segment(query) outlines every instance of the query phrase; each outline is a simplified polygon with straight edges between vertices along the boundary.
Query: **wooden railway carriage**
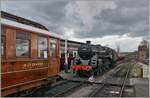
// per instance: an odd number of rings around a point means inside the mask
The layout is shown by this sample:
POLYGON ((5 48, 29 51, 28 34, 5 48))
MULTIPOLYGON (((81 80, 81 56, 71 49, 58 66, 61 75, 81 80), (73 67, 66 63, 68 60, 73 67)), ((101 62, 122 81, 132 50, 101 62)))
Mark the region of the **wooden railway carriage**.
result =
POLYGON ((25 90, 39 86, 48 82, 48 77, 52 77, 57 75, 59 71, 59 67, 60 63, 59 58, 60 60, 60 54, 59 50, 60 46, 60 41, 59 36, 56 35, 47 31, 43 26, 39 24, 20 17, 3 12, 2 11, 1 26, 1 92, 2 96, 6 96, 10 94, 25 90))

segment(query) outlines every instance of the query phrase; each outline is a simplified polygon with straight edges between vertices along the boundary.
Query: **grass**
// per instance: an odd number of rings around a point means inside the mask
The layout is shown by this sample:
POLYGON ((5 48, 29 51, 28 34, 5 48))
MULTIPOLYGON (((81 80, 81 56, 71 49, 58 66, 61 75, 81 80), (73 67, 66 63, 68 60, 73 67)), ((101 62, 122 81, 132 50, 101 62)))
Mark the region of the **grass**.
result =
POLYGON ((137 65, 139 64, 134 64, 132 69, 132 73, 133 77, 141 77, 142 75, 141 69, 143 69, 139 66, 137 65))

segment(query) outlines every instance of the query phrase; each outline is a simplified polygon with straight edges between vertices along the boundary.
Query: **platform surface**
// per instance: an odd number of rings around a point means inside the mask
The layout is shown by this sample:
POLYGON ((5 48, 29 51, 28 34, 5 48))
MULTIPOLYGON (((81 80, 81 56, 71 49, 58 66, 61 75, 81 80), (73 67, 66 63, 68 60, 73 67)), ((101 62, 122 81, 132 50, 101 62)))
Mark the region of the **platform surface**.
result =
POLYGON ((74 72, 71 71, 66 73, 66 72, 63 71, 59 73, 59 77, 60 76, 64 79, 78 81, 87 81, 88 79, 89 78, 83 77, 79 77, 72 73, 74 72))
POLYGON ((149 95, 149 81, 147 77, 146 79, 140 78, 135 78, 133 79, 135 88, 135 93, 136 97, 148 97, 149 95))

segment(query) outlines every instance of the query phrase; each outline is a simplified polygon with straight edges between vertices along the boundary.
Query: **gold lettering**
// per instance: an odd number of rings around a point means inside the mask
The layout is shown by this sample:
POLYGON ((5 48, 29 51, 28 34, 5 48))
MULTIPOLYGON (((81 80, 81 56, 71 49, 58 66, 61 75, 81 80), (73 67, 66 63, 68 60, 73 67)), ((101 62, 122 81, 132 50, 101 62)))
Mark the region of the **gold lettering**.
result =
POLYGON ((46 62, 36 62, 38 63, 34 62, 31 62, 23 64, 23 69, 27 69, 34 68, 44 67, 48 65, 48 63, 46 62))

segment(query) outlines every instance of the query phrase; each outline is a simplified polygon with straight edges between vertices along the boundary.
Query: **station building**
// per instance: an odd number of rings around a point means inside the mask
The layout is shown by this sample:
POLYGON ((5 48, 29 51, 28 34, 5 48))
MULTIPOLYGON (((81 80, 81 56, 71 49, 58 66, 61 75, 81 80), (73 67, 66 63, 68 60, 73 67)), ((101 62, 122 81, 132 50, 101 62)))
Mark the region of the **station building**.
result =
POLYGON ((148 68, 149 70, 148 66, 149 68, 148 64, 149 60, 149 42, 145 40, 143 40, 138 47, 138 56, 140 61, 139 64, 141 68, 141 74, 143 78, 148 78, 148 76, 149 74, 148 75, 149 71, 148 68))
MULTIPOLYGON (((78 56, 78 52, 77 52, 79 47, 83 44, 85 43, 75 41, 67 40, 67 49, 68 57, 74 57, 78 56)), ((65 39, 61 39, 60 42, 60 47, 61 57, 64 57, 65 53, 65 39)))
MULTIPOLYGON (((68 64, 68 68, 70 69, 72 64, 71 64, 73 59, 77 56, 78 56, 78 48, 83 44, 85 43, 75 41, 67 40, 67 50, 68 64)), ((65 59, 65 39, 61 39, 60 42, 60 52, 61 56, 60 61, 60 70, 64 70, 63 65, 64 67, 65 59)))
POLYGON ((143 59, 142 60, 150 58, 149 57, 149 46, 148 41, 144 40, 143 40, 138 47, 138 51, 139 59, 143 59))

